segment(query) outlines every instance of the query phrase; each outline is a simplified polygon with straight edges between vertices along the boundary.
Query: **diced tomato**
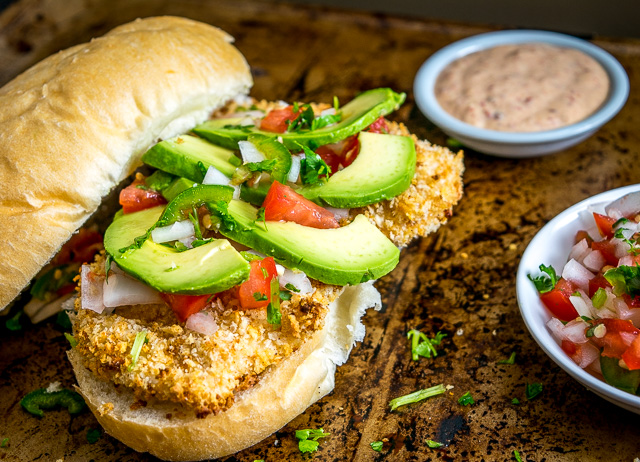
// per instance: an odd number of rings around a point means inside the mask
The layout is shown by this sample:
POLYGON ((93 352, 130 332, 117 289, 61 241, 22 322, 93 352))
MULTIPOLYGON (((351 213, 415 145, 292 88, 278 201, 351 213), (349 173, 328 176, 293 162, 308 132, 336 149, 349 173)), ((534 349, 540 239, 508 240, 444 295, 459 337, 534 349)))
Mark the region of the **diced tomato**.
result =
POLYGON ((638 335, 626 351, 622 355, 621 359, 623 359, 627 366, 631 370, 635 370, 640 369, 640 335, 638 335))
POLYGON ((578 314, 571 302, 569 297, 576 289, 574 285, 570 282, 561 278, 557 283, 555 288, 548 292, 539 295, 545 306, 553 313, 553 315, 562 321, 570 321, 578 317, 578 314))
POLYGON ((599 288, 606 288, 611 287, 611 284, 606 280, 602 274, 598 274, 589 281, 589 296, 592 297, 599 288))
POLYGON ((564 339, 563 339, 561 343, 561 347, 564 352, 568 355, 572 357, 578 351, 577 346, 576 344, 568 340, 564 339))
POLYGON ((630 321, 626 320, 607 318, 595 320, 594 325, 599 324, 604 324, 606 328, 606 333, 603 338, 591 337, 592 341, 601 348, 603 348, 602 355, 608 357, 621 358, 622 354, 626 351, 629 346, 619 333, 624 332, 636 335, 640 334, 640 330, 636 328, 630 321))
POLYGON ((345 140, 344 148, 341 154, 342 159, 341 164, 346 167, 352 164, 357 157, 359 153, 359 143, 357 135, 353 135, 345 140))
POLYGON ((300 113, 301 109, 297 112, 294 112, 294 106, 290 105, 282 109, 275 109, 266 114, 260 123, 260 129, 266 131, 278 133, 285 133, 288 127, 288 122, 295 120, 300 113))
POLYGON ((330 176, 337 172, 342 159, 332 149, 327 146, 321 146, 314 151, 318 154, 325 163, 330 167, 331 171, 330 176))
POLYGON ((290 221, 305 226, 322 229, 335 228, 339 227, 338 222, 333 214, 327 210, 310 201, 294 191, 293 189, 274 180, 263 203, 265 211, 265 219, 268 221, 290 221))
POLYGON ((374 133, 384 134, 388 134, 389 131, 387 123, 385 119, 381 116, 372 123, 367 129, 367 131, 374 133))
POLYGON ((616 256, 615 245, 611 243, 609 239, 606 239, 602 241, 596 241, 591 244, 591 249, 600 251, 605 260, 607 265, 616 266, 618 265, 618 260, 619 260, 616 256))
POLYGON ((94 230, 82 228, 63 245, 61 249, 52 261, 53 266, 57 266, 71 262, 83 263, 91 261, 96 253, 102 249, 102 238, 101 234, 94 230))
POLYGON ((575 239, 574 237, 574 242, 577 243, 584 239, 586 239, 588 245, 590 246, 593 241, 593 240, 587 231, 581 230, 576 233, 575 239))
POLYGON ((609 238, 613 237, 614 233, 613 229, 613 225, 617 220, 611 217, 594 212, 593 214, 596 224, 601 235, 609 238))
POLYGON ((171 308, 181 322, 185 322, 188 317, 204 309, 211 295, 185 295, 177 294, 161 293, 160 296, 171 308))
POLYGON ((166 199, 157 191, 141 187, 145 183, 140 180, 135 180, 132 184, 125 188, 120 192, 119 201, 123 208, 123 214, 131 213, 147 209, 155 206, 167 204, 166 199))
POLYGON ((625 293, 626 294, 622 294, 622 296, 626 304, 631 308, 640 308, 640 296, 634 296, 633 298, 629 295, 625 293))
POLYGON ((238 298, 243 309, 253 309, 264 308, 270 303, 271 295, 271 280, 277 276, 276 266, 273 257, 268 257, 262 260, 255 260, 250 263, 251 264, 249 279, 241 284, 238 291, 238 298))

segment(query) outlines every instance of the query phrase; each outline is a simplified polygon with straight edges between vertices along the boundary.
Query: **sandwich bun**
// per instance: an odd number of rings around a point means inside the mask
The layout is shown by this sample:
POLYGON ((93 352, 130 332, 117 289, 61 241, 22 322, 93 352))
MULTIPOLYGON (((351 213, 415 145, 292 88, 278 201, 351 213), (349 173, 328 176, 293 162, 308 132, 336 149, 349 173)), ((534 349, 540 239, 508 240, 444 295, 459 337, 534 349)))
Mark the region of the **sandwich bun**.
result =
POLYGON ((131 391, 116 388, 112 383, 99 380, 83 365, 81 357, 74 348, 68 352, 79 385, 78 389, 101 425, 108 433, 139 452, 148 452, 164 460, 177 461, 199 460, 217 458, 237 452, 259 442, 281 428, 334 388, 335 367, 346 362, 353 345, 364 338, 364 327, 360 320, 367 308, 381 308, 380 293, 369 283, 346 287, 340 296, 330 304, 323 328, 315 332, 297 351, 264 373, 257 385, 236 394, 234 406, 223 412, 200 419, 190 410, 170 402, 155 402, 142 407, 136 405, 137 399, 131 391))
POLYGON ((215 27, 187 19, 174 17, 155 17, 135 21, 116 28, 104 36, 59 52, 33 66, 0 89, 0 145, 2 149, 0 169, 0 234, 5 239, 0 251, 0 309, 11 302, 70 237, 98 208, 103 198, 141 164, 140 157, 159 139, 178 135, 207 119, 213 111, 238 95, 246 95, 253 81, 244 56, 232 45, 232 37, 215 27))

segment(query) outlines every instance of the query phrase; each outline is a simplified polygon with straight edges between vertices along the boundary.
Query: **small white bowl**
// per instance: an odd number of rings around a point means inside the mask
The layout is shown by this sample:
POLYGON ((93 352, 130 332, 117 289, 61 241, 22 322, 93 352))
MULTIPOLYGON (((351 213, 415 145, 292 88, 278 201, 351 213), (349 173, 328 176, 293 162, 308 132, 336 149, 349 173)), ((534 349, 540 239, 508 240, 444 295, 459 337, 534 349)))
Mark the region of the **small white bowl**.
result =
POLYGON ((629 92, 629 79, 624 69, 616 59, 604 50, 588 42, 571 36, 552 32, 529 30, 509 30, 482 34, 463 39, 447 46, 436 52, 421 66, 414 80, 414 93, 416 102, 423 114, 446 133, 463 144, 480 152, 503 157, 522 158, 538 156, 560 151, 576 144, 589 137, 616 114, 626 102, 629 92), (610 80, 610 89, 607 99, 595 113, 580 121, 570 125, 551 130, 532 132, 504 132, 475 127, 452 116, 439 105, 435 96, 434 89, 437 77, 451 62, 469 54, 497 46, 517 43, 543 43, 577 49, 589 55, 601 64, 606 71, 610 80))
POLYGON ((542 303, 533 283, 528 279, 527 274, 538 275, 540 264, 550 265, 558 270, 563 267, 574 242, 576 231, 594 228, 592 212, 604 213, 604 206, 628 193, 640 191, 640 183, 602 193, 582 201, 562 212, 546 224, 530 242, 523 255, 518 268, 516 282, 517 300, 526 325, 535 340, 550 358, 569 374, 588 389, 607 400, 627 410, 640 414, 640 397, 615 388, 581 368, 565 353, 554 339, 546 326, 551 314, 542 303))

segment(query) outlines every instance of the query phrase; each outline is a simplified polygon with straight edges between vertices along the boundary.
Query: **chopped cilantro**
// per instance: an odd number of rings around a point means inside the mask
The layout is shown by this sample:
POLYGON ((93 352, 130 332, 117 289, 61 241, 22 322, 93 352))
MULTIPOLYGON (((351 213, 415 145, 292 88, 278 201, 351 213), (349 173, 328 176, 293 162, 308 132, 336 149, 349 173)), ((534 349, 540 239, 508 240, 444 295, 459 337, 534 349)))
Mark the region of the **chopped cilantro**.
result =
POLYGON ((292 297, 292 295, 290 292, 286 291, 280 291, 279 294, 281 300, 289 301, 292 297))
POLYGON ((511 402, 512 402, 512 404, 516 405, 520 404, 520 402, 518 398, 513 398, 511 402))
POLYGON ((299 132, 306 129, 310 129, 314 119, 315 115, 310 105, 308 104, 299 105, 299 103, 293 103, 293 112, 298 114, 294 120, 287 121, 287 132, 299 132))
POLYGON ((499 364, 515 364, 515 361, 516 353, 514 352, 513 351, 508 359, 499 360, 498 363, 499 364))
POLYGON ((70 344, 72 348, 76 347, 78 343, 74 336, 67 332, 65 332, 64 335, 70 344))
POLYGON ((132 347, 130 355, 132 360, 129 366, 127 367, 130 372, 135 366, 139 357, 142 347, 146 341, 147 331, 142 331, 137 333, 132 347))
POLYGON ((322 176, 327 176, 331 173, 331 169, 322 158, 307 146, 298 145, 304 150, 305 158, 301 160, 301 176, 303 184, 314 184, 319 182, 322 176))
POLYGON ((257 301, 264 301, 268 300, 268 296, 267 295, 260 292, 254 292, 253 294, 253 298, 257 301))
POLYGON ((459 141, 453 138, 447 138, 446 142, 447 146, 454 149, 458 149, 463 147, 463 144, 459 141))
POLYGON ((293 285, 294 284, 288 283, 286 285, 285 283, 285 288, 290 291, 292 292, 296 292, 297 293, 301 291, 293 285))
POLYGON ((438 442, 431 440, 427 439, 429 440, 425 440, 425 442, 429 448, 435 449, 439 448, 443 446, 443 443, 438 442))
POLYGON ((446 390, 443 384, 439 384, 441 385, 434 386, 427 389, 418 390, 418 391, 393 399, 389 402, 390 410, 393 411, 401 406, 418 402, 428 398, 442 394, 444 394, 446 390))
POLYGON ((114 260, 113 256, 109 254, 106 254, 105 259, 105 279, 106 283, 108 283, 108 279, 109 273, 111 270, 111 264, 114 260))
POLYGON ((407 338, 411 340, 412 361, 418 361, 420 356, 428 358, 437 357, 437 351, 433 345, 440 345, 442 340, 447 335, 440 332, 437 333, 434 339, 430 339, 423 333, 414 329, 407 333, 407 338))
POLYGON ((539 293, 545 293, 550 291, 554 288, 557 283, 558 279, 555 269, 551 266, 547 266, 543 264, 538 267, 544 274, 534 278, 530 274, 526 276, 534 283, 534 284, 539 293))
POLYGON ((255 223, 260 222, 262 222, 264 226, 265 230, 267 230, 266 220, 265 213, 265 209, 266 208, 262 207, 258 209, 256 217, 255 223))
POLYGON ((318 429, 312 429, 296 430, 295 435, 299 442, 299 450, 304 453, 307 452, 315 452, 318 448, 319 444, 317 440, 320 438, 323 438, 329 436, 329 433, 324 432, 323 428, 318 429))
POLYGON ((247 163, 242 166, 247 169, 250 172, 272 172, 277 163, 277 159, 268 159, 258 162, 253 162, 247 163))
POLYGON ((602 308, 607 300, 607 294, 605 289, 601 287, 597 289, 592 298, 592 303, 595 308, 598 309, 602 308))
POLYGON ((633 297, 640 295, 640 266, 636 265, 637 266, 621 266, 607 270, 604 274, 605 279, 612 285, 614 294, 619 295, 626 293, 633 297))
POLYGON ((468 391, 462 395, 458 400, 458 403, 464 406, 475 404, 475 402, 469 391, 468 391))
POLYGON ((197 239, 202 240, 203 238, 201 231, 199 217, 196 209, 194 205, 192 209, 193 210, 189 214, 188 218, 192 223, 194 227, 194 229, 195 235, 197 239))
POLYGON ((311 128, 312 131, 335 123, 339 123, 342 119, 342 115, 339 113, 335 113, 337 114, 331 114, 317 117, 312 121, 311 128))
POLYGON ((374 451, 378 452, 381 452, 384 444, 382 441, 375 441, 369 444, 374 451))
POLYGON ((522 462, 522 459, 519 452, 516 450, 514 450, 513 453, 515 458, 517 462, 522 462))
POLYGON ((90 444, 93 444, 97 442, 100 438, 102 434, 100 430, 96 428, 88 430, 88 431, 86 436, 87 440, 90 444))
POLYGON ((233 217, 228 211, 228 202, 222 201, 208 202, 207 207, 209 208, 210 212, 216 216, 220 219, 221 225, 225 230, 232 231, 236 230, 239 225, 233 217))
POLYGON ((636 255, 640 252, 640 248, 636 247, 637 241, 630 239, 625 236, 624 231, 630 231, 626 228, 617 228, 614 233, 614 237, 624 242, 630 246, 629 253, 636 255))
POLYGON ((536 397, 542 393, 543 388, 542 384, 538 383, 530 383, 532 384, 527 383, 526 385, 525 394, 527 399, 530 400, 534 399, 536 397))
POLYGON ((2 448, 6 448, 8 446, 9 442, 9 438, 3 438, 1 442, 0 443, 0 447, 2 448))
POLYGON ((24 311, 20 310, 11 318, 7 320, 6 320, 5 324, 6 328, 12 331, 18 331, 22 329, 22 326, 20 322, 20 317, 22 316, 23 312, 24 311))

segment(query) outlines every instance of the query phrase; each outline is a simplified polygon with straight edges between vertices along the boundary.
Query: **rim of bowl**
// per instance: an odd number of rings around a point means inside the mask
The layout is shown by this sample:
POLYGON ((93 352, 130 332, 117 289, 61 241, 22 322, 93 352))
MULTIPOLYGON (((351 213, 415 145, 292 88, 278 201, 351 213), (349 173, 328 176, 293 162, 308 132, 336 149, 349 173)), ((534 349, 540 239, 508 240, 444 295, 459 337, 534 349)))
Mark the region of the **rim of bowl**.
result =
POLYGON ((587 41, 560 33, 536 30, 508 30, 480 34, 462 39, 444 47, 436 52, 423 63, 416 75, 414 82, 414 93, 416 102, 423 114, 444 131, 448 130, 478 140, 514 144, 526 144, 550 142, 577 136, 598 128, 616 115, 626 102, 629 92, 629 79, 622 65, 610 54, 601 48, 587 41), (597 111, 584 119, 570 125, 550 130, 534 132, 505 132, 480 128, 464 122, 449 114, 438 104, 434 91, 435 83, 442 70, 453 61, 475 52, 501 45, 539 42, 559 46, 573 48, 588 54, 603 66, 610 80, 610 89, 606 101, 597 111))
MULTIPOLYGON (((532 282, 527 278, 527 274, 536 271, 540 263, 550 264, 541 260, 539 248, 549 241, 548 234, 554 237, 561 229, 575 225, 580 219, 580 213, 587 211, 590 206, 605 205, 629 193, 640 191, 640 183, 607 191, 583 200, 561 212, 540 229, 529 243, 522 256, 518 268, 516 278, 516 290, 518 306, 527 328, 537 343, 550 358, 566 372, 583 385, 606 398, 611 398, 616 405, 625 407, 618 403, 623 403, 634 409, 636 413, 640 413, 640 397, 616 388, 578 366, 561 348, 551 334, 545 323, 541 323, 539 319, 542 313, 548 320, 551 316, 540 300, 539 296, 532 282)), ((569 246, 560 258, 565 263, 571 247, 569 246)))

